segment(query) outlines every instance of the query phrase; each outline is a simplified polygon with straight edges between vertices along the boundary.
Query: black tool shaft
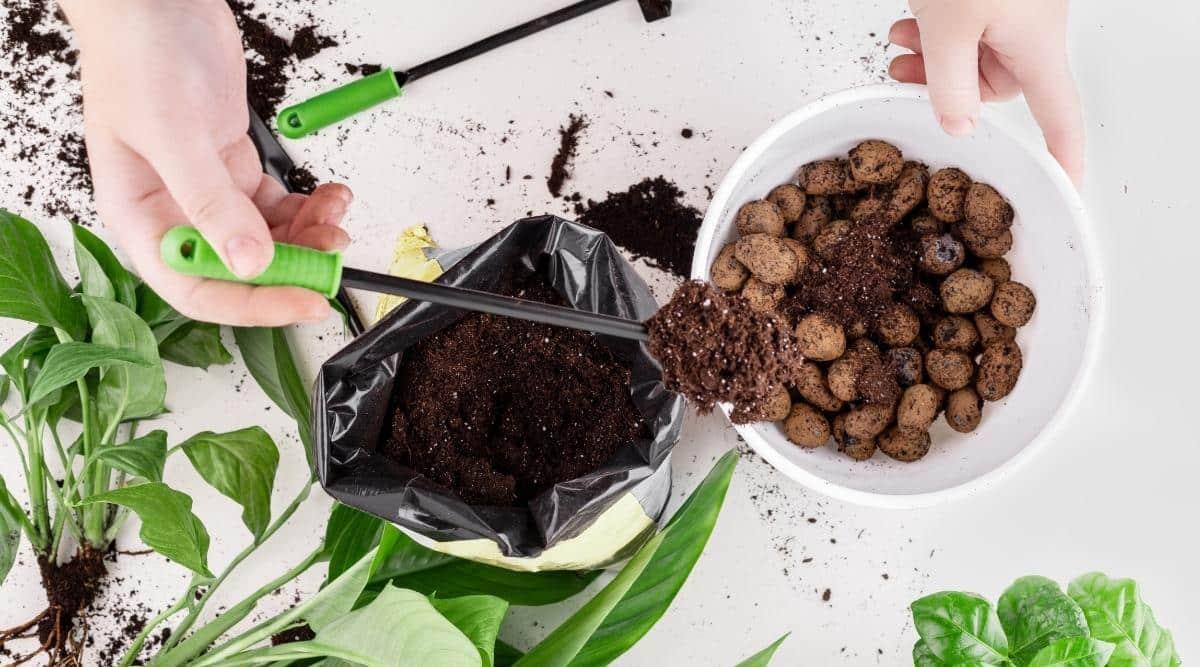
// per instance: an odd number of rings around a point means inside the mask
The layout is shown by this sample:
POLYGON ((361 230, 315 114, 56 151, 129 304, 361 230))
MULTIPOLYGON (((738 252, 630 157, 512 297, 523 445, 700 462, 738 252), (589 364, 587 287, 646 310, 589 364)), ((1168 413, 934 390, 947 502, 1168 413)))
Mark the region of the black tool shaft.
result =
POLYGON ((647 341, 648 335, 644 324, 633 320, 557 306, 479 291, 420 281, 349 268, 344 268, 342 276, 342 286, 352 288, 387 293, 466 310, 482 312, 639 341, 647 341))
POLYGON ((588 13, 617 1, 618 0, 582 0, 566 7, 508 29, 402 72, 396 72, 397 81, 402 86, 407 83, 462 62, 588 13))

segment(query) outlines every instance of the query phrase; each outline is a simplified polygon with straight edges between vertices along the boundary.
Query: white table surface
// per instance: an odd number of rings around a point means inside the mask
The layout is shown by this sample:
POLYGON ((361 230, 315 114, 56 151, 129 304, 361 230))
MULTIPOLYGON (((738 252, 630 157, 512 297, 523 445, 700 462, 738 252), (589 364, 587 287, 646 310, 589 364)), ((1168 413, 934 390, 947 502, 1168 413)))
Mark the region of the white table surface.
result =
MULTIPOLYGON (((851 506, 805 491, 745 451, 709 547, 665 618, 620 663, 730 665, 789 631, 777 664, 904 664, 915 637, 906 605, 920 595, 943 589, 967 589, 995 598, 1015 577, 1036 572, 1063 581, 1092 569, 1136 579, 1185 658, 1200 655, 1200 573, 1197 569, 1200 436, 1190 423, 1199 367, 1191 341, 1198 321, 1187 286, 1194 283, 1200 198, 1193 161, 1197 96, 1189 80, 1200 4, 1165 0, 1151 8, 1113 0, 1087 0, 1072 8, 1072 54, 1086 108, 1089 154, 1085 197, 1098 230, 1110 306, 1101 364, 1073 421, 1032 463, 986 493, 937 509, 897 512, 851 506)), ((660 172, 679 183, 699 207, 744 146, 774 120, 823 93, 883 79, 888 59, 886 28, 906 10, 899 0, 836 2, 832 0, 677 0, 673 18, 647 26, 631 0, 413 85, 404 98, 339 130, 287 145, 322 179, 342 178, 358 195, 347 225, 358 241, 348 252, 349 265, 383 269, 401 228, 424 222, 444 247, 478 241, 527 212, 562 212, 543 186, 560 126, 573 111, 590 117, 568 189, 594 198, 660 172), (680 138, 684 126, 696 130, 695 139, 680 138)), ((562 0, 527 0, 517 3, 460 0, 454 3, 312 3, 312 11, 343 44, 302 64, 291 99, 319 90, 313 74, 340 79, 342 62, 384 62, 403 67, 562 4, 562 0)), ((171 414, 161 421, 176 440, 200 429, 227 430, 261 423, 280 441, 284 454, 275 497, 278 508, 293 494, 305 468, 289 424, 255 387, 239 364, 207 373, 174 367, 169 372, 171 414)), ((285 530, 230 583, 223 604, 306 553, 322 531, 329 500, 318 492, 285 530)), ((159 556, 123 557, 113 570, 123 584, 104 596, 101 606, 163 608, 185 584, 185 573, 159 556)), ((235 506, 206 488, 181 459, 174 459, 166 477, 196 495, 198 513, 214 534, 210 561, 221 567, 246 541, 235 506)), ((684 496, 737 437, 720 418, 691 416, 675 455, 675 496, 684 496)), ((44 604, 27 550, 0 592, 0 627, 22 621, 44 604)), ((340 328, 333 323, 292 332, 309 373, 342 343, 340 328)), ((527 646, 570 609, 519 609, 503 629, 505 639, 527 646)), ((47 187, 39 172, 11 169, 0 187, 0 204, 20 211, 27 185, 47 187)), ((61 259, 70 256, 65 221, 43 219, 35 202, 28 214, 41 223, 61 259)), ((318 572, 266 601, 260 614, 281 610, 319 583, 318 572)), ((19 471, 11 446, 0 447, 0 469, 13 488, 19 471)), ((8 345, 28 327, 0 319, 0 345, 8 345)), ((672 282, 656 270, 639 267, 662 299, 672 282)), ((63 131, 78 128, 78 115, 48 107, 63 131)), ((118 539, 122 548, 138 548, 134 520, 118 539)), ((1034 132, 1023 108, 1010 108, 1034 132)))

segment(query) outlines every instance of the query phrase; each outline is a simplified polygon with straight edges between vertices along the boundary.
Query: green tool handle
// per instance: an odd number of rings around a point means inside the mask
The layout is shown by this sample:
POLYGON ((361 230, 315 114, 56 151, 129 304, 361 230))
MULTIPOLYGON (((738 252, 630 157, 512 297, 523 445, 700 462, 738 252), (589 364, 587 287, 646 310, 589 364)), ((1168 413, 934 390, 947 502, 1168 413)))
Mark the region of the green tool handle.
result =
POLYGON ((189 226, 178 226, 170 230, 162 239, 160 250, 163 262, 178 273, 199 277, 264 286, 294 286, 312 290, 331 298, 335 297, 340 287, 342 274, 342 255, 337 252, 324 252, 305 247, 275 242, 273 262, 259 275, 250 279, 239 278, 228 269, 218 254, 196 228, 189 226))
POLYGON ((280 133, 287 138, 297 139, 334 124, 383 102, 401 95, 401 87, 393 71, 388 67, 380 71, 311 98, 298 104, 284 108, 277 116, 277 126, 280 133))

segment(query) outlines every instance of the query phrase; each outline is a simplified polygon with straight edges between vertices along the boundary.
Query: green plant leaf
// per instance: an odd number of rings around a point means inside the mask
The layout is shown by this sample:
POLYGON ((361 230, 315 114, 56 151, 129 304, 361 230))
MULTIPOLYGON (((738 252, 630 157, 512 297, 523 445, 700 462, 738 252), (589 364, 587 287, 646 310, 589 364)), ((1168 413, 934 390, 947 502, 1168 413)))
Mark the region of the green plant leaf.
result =
POLYGON ((7 399, 9 395, 12 383, 7 375, 0 374, 0 406, 2 406, 7 399))
POLYGON ((1142 600, 1136 583, 1129 579, 1111 579, 1101 573, 1088 573, 1077 578, 1068 586, 1068 593, 1081 607, 1094 638, 1113 643, 1116 647, 1108 664, 1118 667, 1127 665, 1172 666, 1180 664, 1171 633, 1157 623, 1150 608, 1142 600))
POLYGON ((73 383, 82 378, 93 368, 107 368, 117 365, 149 366, 149 364, 143 357, 132 350, 94 343, 68 342, 57 345, 50 349, 30 388, 27 405, 35 405, 59 389, 73 383))
POLYGON ((205 577, 213 577, 207 566, 209 536, 203 524, 192 512, 192 499, 187 495, 175 490, 160 482, 150 482, 113 490, 83 499, 79 504, 112 503, 128 508, 140 517, 142 524, 139 536, 146 545, 175 562, 205 577))
POLYGON ((912 604, 912 612, 916 629, 931 651, 946 664, 954 664, 972 661, 987 665, 1002 665, 1008 660, 1008 641, 995 611, 987 600, 974 594, 958 592, 940 592, 919 599, 912 604))
POLYGON ((780 646, 788 637, 791 633, 786 633, 766 648, 758 652, 746 659, 738 663, 737 667, 767 667, 776 652, 780 646))
POLYGON ((143 283, 137 287, 137 314, 153 331, 156 339, 160 344, 179 328, 193 321, 178 312, 147 285, 143 283))
POLYGON ((1011 660, 1019 666, 1027 665, 1046 646, 1060 639, 1071 637, 1089 636, 1087 621, 1078 604, 1062 590, 1055 581, 1039 576, 1027 576, 1016 580, 1000 597, 997 607, 997 614, 1008 639, 1011 660))
POLYGON ((241 505, 243 522, 257 540, 261 539, 271 520, 270 501, 279 459, 278 449, 268 434, 258 426, 225 433, 202 432, 186 440, 180 447, 202 478, 222 494, 241 505))
POLYGON ((570 664, 602 622, 627 593, 640 576, 663 541, 664 535, 660 533, 644 544, 615 577, 590 600, 534 647, 516 663, 518 667, 536 667, 544 665, 563 666, 570 664))
POLYGON ((159 351, 163 359, 182 365, 206 370, 213 365, 225 365, 231 363, 233 358, 229 351, 223 346, 219 325, 203 322, 188 322, 176 330, 159 344, 159 351))
POLYGON ((326 581, 331 581, 372 550, 379 541, 384 522, 376 517, 335 501, 326 527, 324 546, 329 562, 326 581))
POLYGON ((83 310, 78 302, 72 298, 70 289, 56 266, 51 250, 37 227, 28 221, 4 209, 0 209, 0 317, 9 317, 63 330, 74 340, 84 340, 87 330, 87 321, 83 310))
POLYGON ((493 667, 496 643, 502 622, 509 606, 507 602, 497 597, 485 595, 477 595, 454 598, 429 598, 430 602, 436 610, 463 633, 478 648, 484 667, 493 667))
POLYGON ((139 283, 124 267, 107 244, 84 227, 74 223, 72 227, 75 244, 76 262, 80 272, 83 293, 113 299, 133 310, 137 308, 136 290, 139 283))
POLYGON ((512 667, 524 656, 523 652, 507 643, 498 639, 495 644, 494 667, 512 667))
POLYGON ((157 348, 157 343, 148 325, 127 307, 112 300, 83 295, 82 299, 93 328, 91 342, 129 350, 146 362, 147 366, 119 366, 103 369, 97 391, 98 412, 108 419, 118 418, 122 420, 146 418, 162 413, 166 390, 165 376, 157 348))
POLYGON ((436 552, 419 545, 410 536, 399 534, 394 550, 372 577, 376 591, 387 580, 399 587, 415 590, 424 594, 454 597, 481 594, 499 597, 514 605, 537 606, 559 602, 576 594, 588 586, 599 573, 581 573, 562 571, 536 572, 518 572, 464 560, 436 552))
POLYGON ((681 506, 665 527, 662 546, 627 594, 605 619, 571 664, 576 667, 588 665, 607 665, 630 648, 645 635, 664 614, 690 574, 704 549, 718 518, 738 459, 736 451, 731 450, 721 457, 701 483, 681 506))
POLYGON ((38 326, 28 334, 20 339, 2 354, 0 354, 0 368, 4 369, 13 385, 23 398, 27 396, 30 383, 27 377, 26 367, 28 361, 36 359, 43 359, 50 349, 59 343, 55 332, 50 328, 43 326, 38 326))
POLYGON ((912 657, 914 667, 943 667, 946 663, 942 662, 929 648, 923 639, 918 639, 913 648, 912 657))
POLYGON ((308 390, 301 380, 288 342, 283 329, 253 328, 234 328, 234 336, 248 371, 271 400, 282 410, 297 422, 300 438, 305 447, 311 466, 312 460, 312 436, 311 409, 308 390))
POLYGON ((155 430, 131 441, 118 445, 107 445, 96 450, 87 464, 97 461, 124 472, 133 477, 152 482, 161 482, 166 458, 167 442, 167 435, 165 431, 155 430))
POLYGON ((1110 643, 1085 636, 1073 636, 1054 640, 1041 649, 1029 663, 1029 667, 1105 667, 1115 647, 1110 643))
POLYGON ((23 511, 17 501, 8 490, 4 478, 0 474, 0 584, 2 584, 13 565, 19 550, 22 527, 20 516, 23 511))

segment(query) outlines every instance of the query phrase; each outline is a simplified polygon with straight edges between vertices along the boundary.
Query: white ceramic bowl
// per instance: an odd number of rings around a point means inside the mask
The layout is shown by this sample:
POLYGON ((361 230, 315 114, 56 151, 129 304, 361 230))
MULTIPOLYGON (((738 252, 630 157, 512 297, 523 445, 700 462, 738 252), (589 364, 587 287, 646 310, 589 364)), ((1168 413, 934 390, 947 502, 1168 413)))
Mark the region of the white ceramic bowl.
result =
POLYGON ((699 234, 692 272, 694 278, 708 279, 710 266, 720 249, 735 237, 734 216, 743 203, 764 197, 776 185, 793 180, 799 166, 814 159, 842 156, 861 139, 879 138, 897 145, 908 159, 922 160, 933 169, 957 165, 974 179, 992 184, 1015 208, 1014 247, 1008 256, 1014 278, 1030 286, 1039 300, 1033 320, 1019 331, 1018 341, 1024 353, 1024 370, 1015 389, 1005 400, 985 405, 982 424, 973 434, 956 434, 939 418, 932 431, 933 449, 917 463, 899 463, 879 453, 867 462, 855 462, 829 446, 807 451, 790 443, 776 424, 736 425, 737 430, 760 455, 793 480, 830 496, 866 505, 906 508, 937 504, 974 493, 1006 476, 1052 439, 1067 419, 1094 362, 1102 322, 1103 296, 1092 231, 1080 199, 1066 175, 1041 146, 1027 145, 1003 118, 985 110, 974 136, 960 140, 945 135, 936 123, 924 87, 895 84, 857 88, 827 96, 783 118, 756 140, 735 163, 713 198, 699 234))

